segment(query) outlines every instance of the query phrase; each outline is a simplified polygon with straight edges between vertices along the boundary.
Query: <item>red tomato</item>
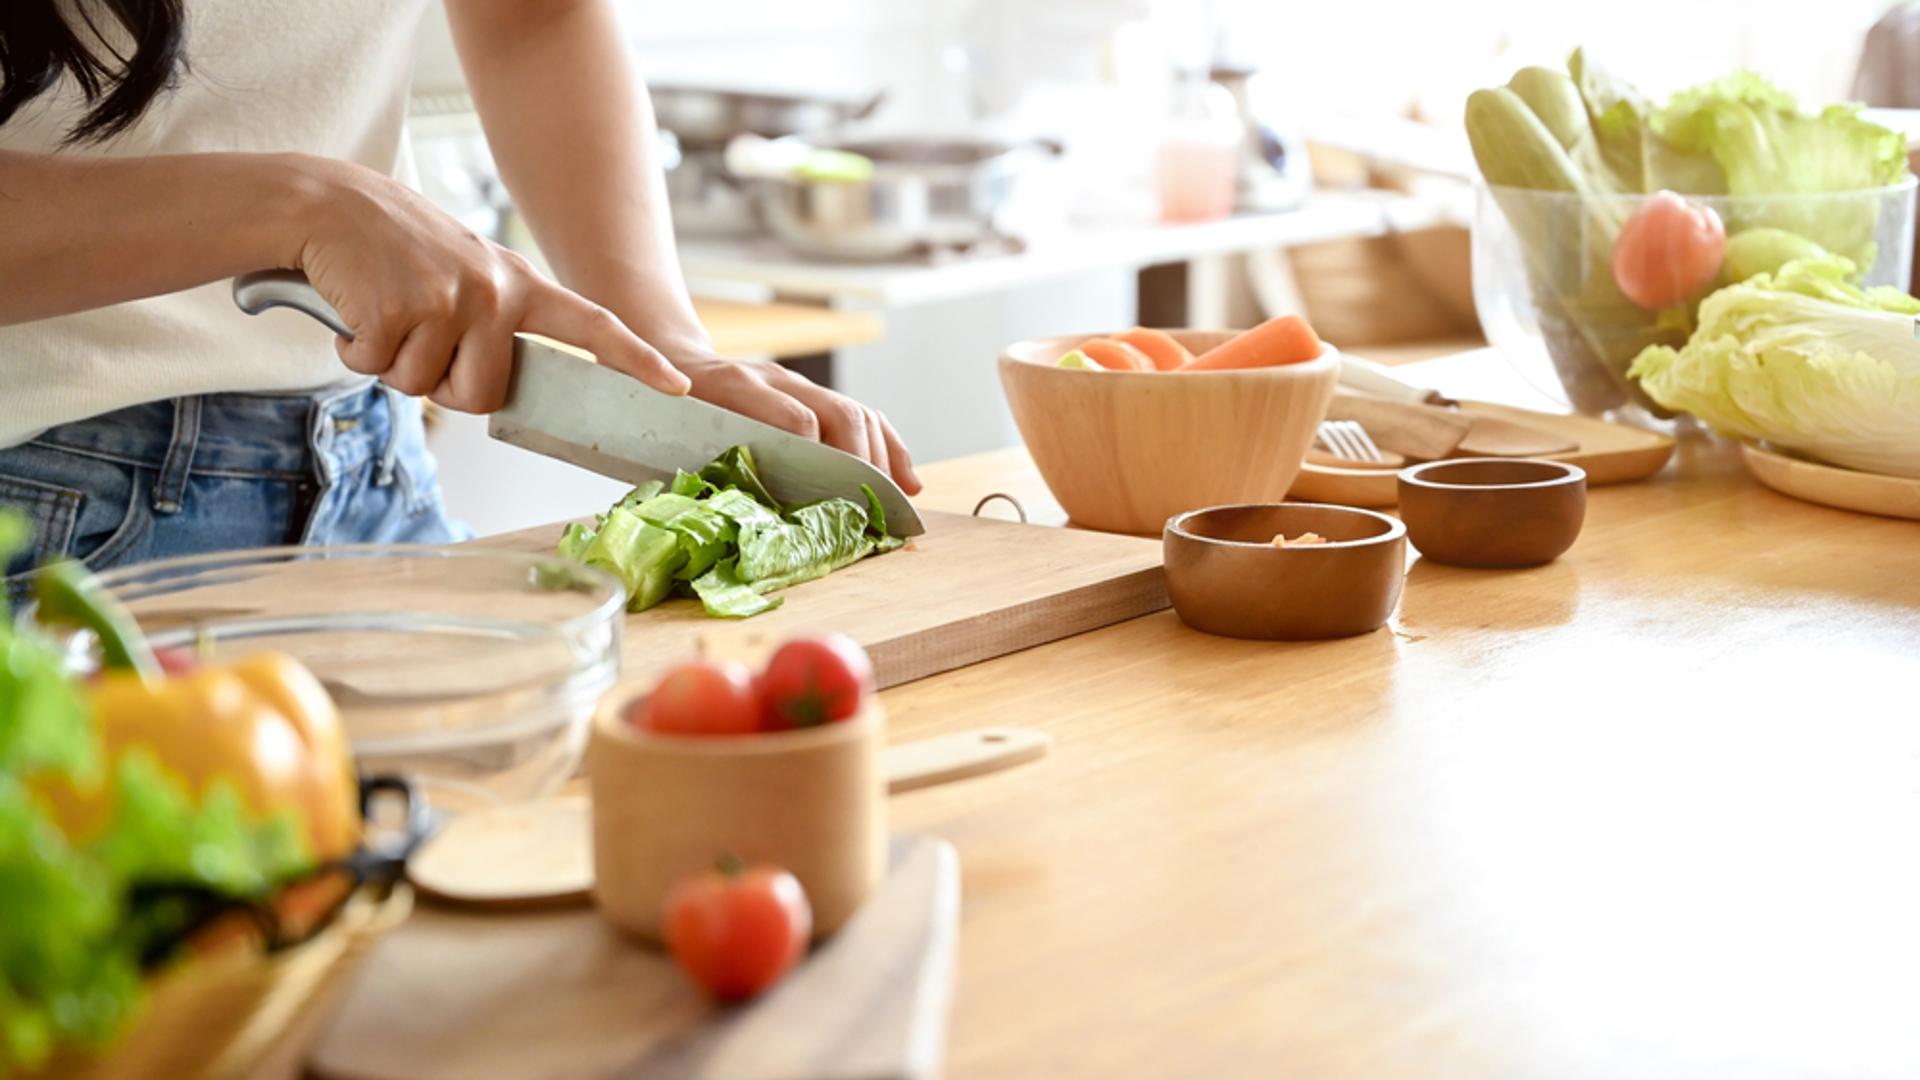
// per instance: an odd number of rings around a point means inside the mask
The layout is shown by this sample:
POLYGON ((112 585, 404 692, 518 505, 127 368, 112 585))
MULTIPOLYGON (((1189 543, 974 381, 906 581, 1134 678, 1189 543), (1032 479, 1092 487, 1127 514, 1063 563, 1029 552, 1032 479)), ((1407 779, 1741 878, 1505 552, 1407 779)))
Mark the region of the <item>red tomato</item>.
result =
POLYGON ((163 674, 170 676, 178 676, 192 673, 201 666, 200 656, 193 650, 186 647, 160 647, 154 649, 155 657, 163 674))
POLYGON ((650 695, 629 714, 629 721, 642 728, 661 733, 696 735, 749 734, 759 729, 761 707, 749 668, 737 661, 688 660, 669 668, 650 695))
POLYGON ((728 859, 716 870, 696 874, 680 881, 668 895, 663 915, 664 939, 675 961, 698 985, 717 998, 731 1002, 753 997, 776 983, 803 956, 812 930, 811 907, 796 877, 772 865, 742 868, 737 860, 728 859))
POLYGON ((816 638, 801 638, 786 642, 771 656, 757 684, 766 709, 765 728, 773 730, 807 727, 849 719, 859 710, 866 694, 873 691, 874 679, 871 661, 859 644, 846 635, 834 634, 816 638))
POLYGON ((1690 205, 1682 196, 1663 190, 1643 200, 1624 225, 1614 247, 1612 265, 1616 283, 1628 298, 1643 309, 1658 310, 1684 303, 1707 289, 1719 272, 1725 256, 1726 236, 1721 218, 1711 207, 1690 205))

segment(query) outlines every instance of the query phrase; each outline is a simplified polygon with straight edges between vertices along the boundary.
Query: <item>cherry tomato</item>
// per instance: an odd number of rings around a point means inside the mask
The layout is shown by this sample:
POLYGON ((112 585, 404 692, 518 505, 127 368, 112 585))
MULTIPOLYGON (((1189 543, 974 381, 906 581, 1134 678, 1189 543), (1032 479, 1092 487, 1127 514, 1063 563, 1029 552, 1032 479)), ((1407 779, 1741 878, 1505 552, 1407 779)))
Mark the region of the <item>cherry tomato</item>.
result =
POLYGON ((1724 226, 1717 212, 1710 207, 1693 205, 1672 191, 1661 191, 1644 199, 1624 225, 1614 245, 1612 268, 1617 285, 1630 300, 1644 309, 1659 310, 1683 303, 1704 292, 1717 276, 1725 257, 1727 241, 1724 226))
POLYGON ((656 732, 692 735, 724 735, 753 733, 760 727, 761 707, 750 669, 737 661, 688 660, 669 667, 650 695, 630 712, 629 721, 642 728, 656 732))
POLYGON ((865 696, 873 690, 874 678, 870 659, 858 643, 846 635, 834 634, 816 638, 799 638, 785 643, 771 656, 757 684, 766 709, 764 725, 769 731, 806 727, 847 719, 858 713, 865 696))
POLYGON ((157 647, 153 651, 163 674, 170 676, 178 676, 192 673, 202 665, 198 653, 192 649, 184 647, 157 647))
POLYGON ((717 869, 691 876, 678 883, 667 897, 663 915, 664 939, 677 964, 702 988, 720 1000, 737 1001, 756 996, 777 982, 804 954, 812 927, 811 909, 801 885, 791 873, 773 866, 742 867, 737 860, 725 859, 717 869))

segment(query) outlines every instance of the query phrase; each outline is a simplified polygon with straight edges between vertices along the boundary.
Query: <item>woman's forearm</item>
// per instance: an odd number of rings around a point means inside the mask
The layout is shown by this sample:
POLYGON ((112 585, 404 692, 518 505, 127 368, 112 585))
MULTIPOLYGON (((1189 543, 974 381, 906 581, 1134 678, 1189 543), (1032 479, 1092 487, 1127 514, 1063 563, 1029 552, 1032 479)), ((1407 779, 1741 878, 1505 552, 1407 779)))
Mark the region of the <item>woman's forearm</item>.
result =
POLYGON ((678 265, 657 148, 655 123, 645 90, 631 63, 612 3, 603 0, 454 0, 446 6, 472 94, 503 178, 561 282, 615 312, 643 338, 670 353, 706 347, 707 338, 692 310, 678 265))
POLYGON ((224 153, 118 158, 0 152, 0 317, 0 325, 40 319, 184 289, 265 267, 297 265, 303 234, 292 225, 315 196, 315 183, 292 155, 224 153))

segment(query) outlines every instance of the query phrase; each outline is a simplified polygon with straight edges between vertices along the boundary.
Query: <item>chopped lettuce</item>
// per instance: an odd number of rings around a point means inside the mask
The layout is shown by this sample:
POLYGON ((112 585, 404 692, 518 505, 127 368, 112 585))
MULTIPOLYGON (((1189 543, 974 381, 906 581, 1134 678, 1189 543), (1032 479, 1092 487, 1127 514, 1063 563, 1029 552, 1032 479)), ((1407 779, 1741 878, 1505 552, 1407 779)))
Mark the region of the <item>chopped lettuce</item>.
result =
POLYGON ((1915 341, 1915 316, 1920 314, 1920 301, 1894 288, 1865 288, 1852 284, 1855 268, 1847 259, 1830 256, 1793 261, 1776 272, 1723 288, 1701 302, 1698 327, 1683 348, 1649 347, 1635 361, 1630 372, 1654 399, 1668 408, 1690 412, 1725 435, 1770 442, 1843 467, 1920 478, 1920 342, 1915 341))
POLYGON ((684 557, 677 534, 644 521, 633 509, 615 506, 582 554, 581 561, 608 571, 621 580, 628 590, 628 610, 642 610, 664 600, 672 586, 675 572, 684 557))
POLYGON ((904 542, 887 534, 884 512, 875 493, 862 485, 863 504, 846 497, 783 508, 761 481, 747 447, 734 447, 695 474, 680 472, 669 486, 653 483, 634 490, 590 527, 577 522, 566 527, 558 548, 563 557, 602 567, 621 579, 629 591, 629 610, 642 611, 673 595, 698 597, 710 616, 735 618, 751 616, 779 605, 764 594, 823 576, 870 555, 895 550, 904 542))
POLYGON ((774 524, 752 529, 743 528, 740 536, 738 572, 741 579, 767 591, 818 578, 866 557, 874 551, 874 541, 867 535, 868 511, 848 500, 836 498, 798 507, 774 524))
POLYGON ((782 598, 768 598, 741 580, 738 574, 736 561, 729 558, 692 582, 692 589, 709 615, 717 617, 744 618, 780 606, 782 598))

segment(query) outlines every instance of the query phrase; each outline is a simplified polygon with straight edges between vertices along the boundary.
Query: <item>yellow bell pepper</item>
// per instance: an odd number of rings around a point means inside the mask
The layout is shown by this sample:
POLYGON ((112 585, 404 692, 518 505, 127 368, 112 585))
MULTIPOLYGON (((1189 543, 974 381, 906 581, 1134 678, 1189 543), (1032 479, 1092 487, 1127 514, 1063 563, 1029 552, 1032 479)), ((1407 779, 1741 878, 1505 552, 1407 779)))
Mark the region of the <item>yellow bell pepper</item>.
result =
MULTIPOLYGON (((76 574, 55 573, 42 582, 42 602, 96 631, 110 664, 86 691, 108 762, 135 747, 146 747, 161 766, 180 777, 197 797, 218 781, 230 783, 250 811, 263 816, 291 809, 302 826, 313 858, 319 862, 346 857, 360 840, 358 784, 344 728, 336 708, 319 680, 299 662, 281 653, 258 653, 233 663, 206 666, 174 677, 162 676, 148 646, 121 612, 76 574)), ((107 826, 113 810, 111 785, 103 783, 80 787, 63 780, 43 790, 70 839, 91 837, 107 826)))
POLYGON ((218 779, 230 782, 248 807, 261 816, 292 808, 303 824, 313 857, 319 862, 346 856, 359 842, 357 781, 337 710, 317 679, 302 664, 283 654, 259 653, 229 666, 209 667, 150 685, 129 672, 107 672, 89 693, 106 754, 113 760, 132 746, 147 746, 164 766, 182 776, 197 796, 218 779))

